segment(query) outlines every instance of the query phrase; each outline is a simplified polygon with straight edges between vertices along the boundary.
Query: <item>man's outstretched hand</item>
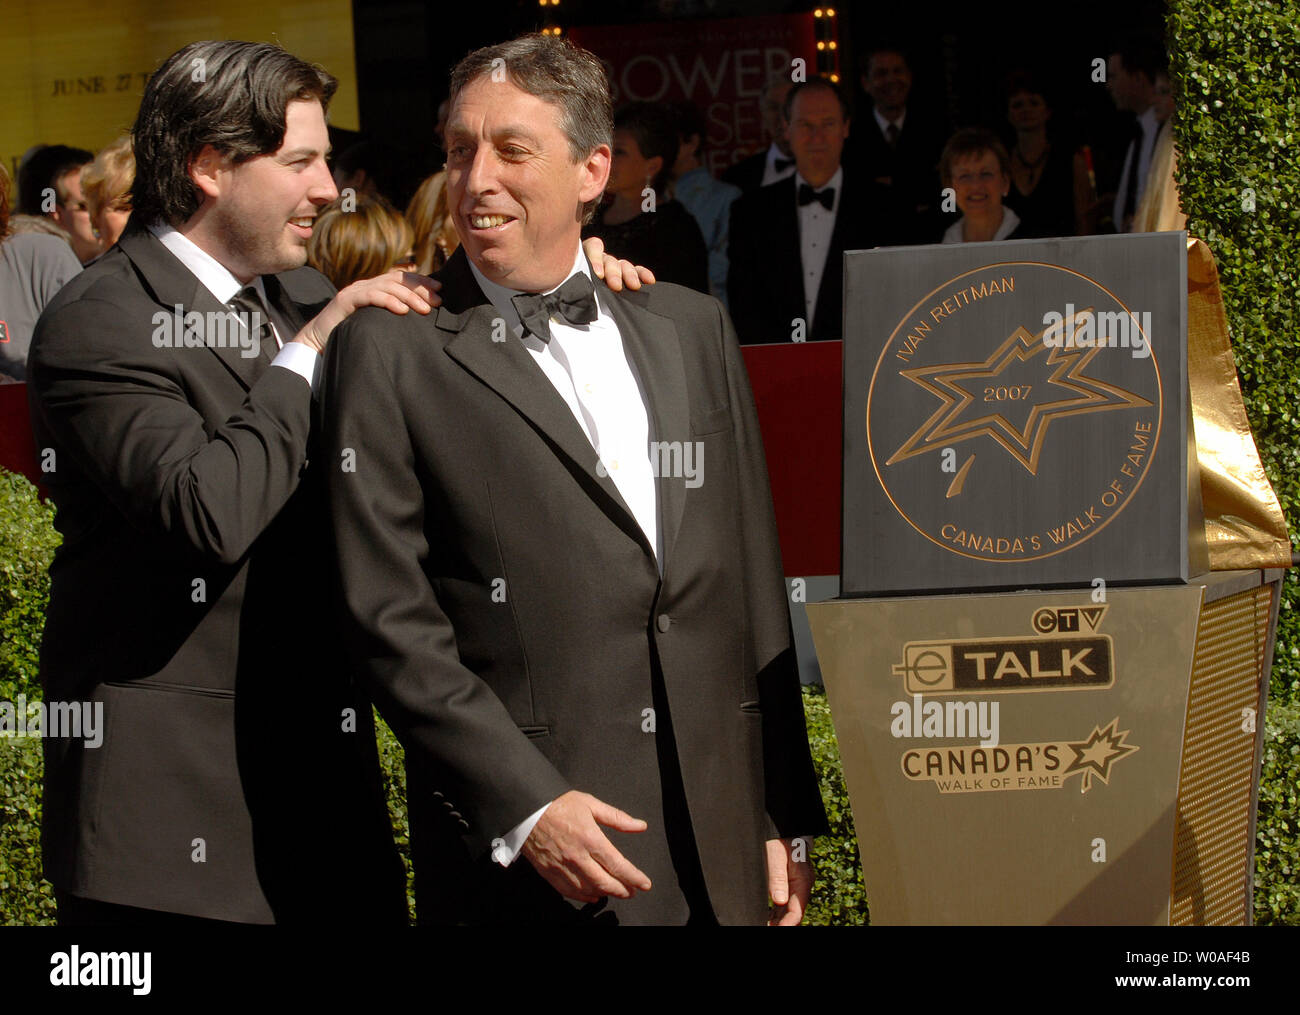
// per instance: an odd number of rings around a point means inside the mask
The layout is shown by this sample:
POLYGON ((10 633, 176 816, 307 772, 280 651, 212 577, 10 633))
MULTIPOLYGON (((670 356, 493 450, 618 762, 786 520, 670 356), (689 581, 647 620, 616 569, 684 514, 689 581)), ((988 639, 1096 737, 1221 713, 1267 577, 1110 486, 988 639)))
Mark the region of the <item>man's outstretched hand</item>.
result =
POLYGON ((307 345, 322 355, 332 331, 358 308, 370 305, 382 307, 399 314, 407 314, 411 308, 424 315, 441 302, 437 294, 442 284, 427 276, 395 269, 382 275, 356 282, 339 291, 323 310, 304 327, 293 340, 307 345))
POLYGON ((634 818, 588 794, 574 790, 561 795, 549 805, 523 844, 521 852, 544 878, 565 897, 586 903, 598 902, 602 897, 630 898, 638 891, 650 891, 651 881, 616 849, 601 830, 600 825, 624 832, 642 832, 648 827, 645 821, 634 818))
POLYGON ((775 839, 765 842, 770 896, 775 908, 768 922, 768 926, 795 926, 801 923, 807 909, 815 879, 811 861, 807 854, 811 847, 811 839, 775 839), (795 853, 795 844, 799 844, 798 859, 795 853))
POLYGON ((645 267, 633 265, 630 261, 618 259, 604 252, 603 241, 598 237, 590 237, 581 244, 590 261, 597 278, 604 280, 608 288, 615 292, 620 291, 625 287, 637 291, 644 284, 654 284, 656 280, 652 271, 645 267))

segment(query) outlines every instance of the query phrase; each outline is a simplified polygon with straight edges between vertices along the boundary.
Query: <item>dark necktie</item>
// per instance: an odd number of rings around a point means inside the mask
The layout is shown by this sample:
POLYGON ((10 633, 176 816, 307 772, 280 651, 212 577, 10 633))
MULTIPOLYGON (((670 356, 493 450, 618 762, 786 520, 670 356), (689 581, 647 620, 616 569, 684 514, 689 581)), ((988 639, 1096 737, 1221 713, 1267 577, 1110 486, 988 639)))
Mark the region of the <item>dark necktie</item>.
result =
POLYGON ((789 157, 789 159, 777 157, 774 161, 775 172, 784 172, 795 165, 795 159, 789 157))
POLYGON ((835 188, 827 187, 817 191, 810 185, 804 183, 799 186, 798 197, 798 203, 800 207, 807 205, 815 201, 819 202, 826 210, 832 210, 834 205, 835 188))
POLYGON ((250 285, 243 288, 233 297, 228 305, 239 316, 243 326, 256 336, 259 351, 258 360, 264 365, 270 365, 278 349, 269 315, 256 289, 250 285))
POLYGON ((898 126, 894 123, 890 122, 887 127, 885 134, 888 145, 892 149, 896 149, 900 133, 898 126))
POLYGON ((585 273, 579 271, 572 275, 556 290, 548 294, 523 293, 513 296, 512 301, 526 330, 544 343, 549 343, 551 336, 549 322, 550 316, 559 316, 571 324, 580 325, 590 324, 597 319, 597 308, 593 283, 585 273))

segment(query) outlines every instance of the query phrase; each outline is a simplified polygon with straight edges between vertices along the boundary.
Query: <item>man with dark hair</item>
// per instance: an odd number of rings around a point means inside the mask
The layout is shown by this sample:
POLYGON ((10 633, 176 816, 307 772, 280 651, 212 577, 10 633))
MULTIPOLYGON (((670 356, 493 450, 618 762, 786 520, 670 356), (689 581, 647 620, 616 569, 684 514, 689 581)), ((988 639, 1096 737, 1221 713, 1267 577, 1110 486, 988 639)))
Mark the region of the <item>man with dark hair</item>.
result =
POLYGON ((787 98, 788 138, 798 166, 793 177, 744 196, 732 205, 729 250, 728 306, 742 344, 837 339, 841 337, 843 252, 890 242, 895 232, 876 183, 848 177, 841 164, 842 149, 851 129, 841 91, 823 77, 794 86, 787 98))
POLYGON ((1114 194, 1111 221, 1116 232, 1131 232, 1135 214, 1142 200, 1160 125, 1156 105, 1156 77, 1167 69, 1167 60, 1162 48, 1151 39, 1139 36, 1127 40, 1109 56, 1106 84, 1117 109, 1135 115, 1137 121, 1128 124, 1129 140, 1114 194))
POLYGON ((56 888, 61 923, 150 924, 194 918, 253 923, 404 922, 405 894, 379 782, 368 703, 353 688, 328 624, 326 531, 309 504, 308 440, 315 378, 332 328, 360 305, 428 312, 435 285, 394 272, 338 292, 304 262, 314 217, 337 194, 328 169, 325 112, 336 84, 328 74, 271 45, 224 41, 191 44, 164 61, 145 89, 132 137, 137 161, 131 220, 118 245, 62 289, 37 325, 29 363, 33 427, 63 539, 51 569, 52 587, 42 650, 42 675, 47 702, 79 702, 105 722, 97 737, 46 736, 44 871, 56 888))
POLYGON ((941 192, 936 168, 945 133, 910 104, 913 76, 906 54, 894 43, 881 42, 867 50, 861 64, 860 85, 871 101, 870 114, 859 115, 845 158, 849 174, 879 184, 891 205, 899 209, 902 226, 899 242, 920 243, 933 241, 939 224, 935 213, 941 192))
POLYGON ((329 492, 351 651, 405 747, 420 919, 431 922, 762 923, 774 901, 774 922, 799 923, 813 883, 803 836, 822 832, 825 820, 809 755, 761 438, 743 362, 725 312, 713 298, 665 282, 626 296, 595 294, 577 241, 585 212, 599 200, 610 171, 612 128, 608 84, 594 55, 538 34, 473 52, 453 71, 448 135, 448 199, 462 244, 441 273, 443 306, 427 319, 360 313, 340 328, 326 357, 327 460, 352 451, 356 472, 330 469, 329 492), (600 826, 630 835, 612 843, 600 826))
POLYGON ((82 167, 93 161, 94 155, 89 151, 64 145, 48 145, 34 152, 20 167, 18 179, 20 214, 49 217, 66 233, 74 252, 83 265, 101 254, 104 246, 95 234, 88 207, 81 190, 80 175, 82 167))

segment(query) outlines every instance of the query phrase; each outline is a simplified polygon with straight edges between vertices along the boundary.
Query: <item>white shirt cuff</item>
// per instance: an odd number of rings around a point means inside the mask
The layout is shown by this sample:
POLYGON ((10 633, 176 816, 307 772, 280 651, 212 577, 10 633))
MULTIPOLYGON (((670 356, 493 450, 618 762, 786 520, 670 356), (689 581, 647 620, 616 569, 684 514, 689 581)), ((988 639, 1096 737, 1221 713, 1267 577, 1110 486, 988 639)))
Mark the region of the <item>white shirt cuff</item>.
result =
POLYGON ((271 365, 284 367, 302 376, 310 385, 314 394, 316 390, 324 359, 305 343, 288 342, 278 352, 271 365))
POLYGON ((548 802, 501 838, 494 839, 492 843, 492 859, 503 867, 508 867, 514 862, 527 838, 550 804, 548 802))

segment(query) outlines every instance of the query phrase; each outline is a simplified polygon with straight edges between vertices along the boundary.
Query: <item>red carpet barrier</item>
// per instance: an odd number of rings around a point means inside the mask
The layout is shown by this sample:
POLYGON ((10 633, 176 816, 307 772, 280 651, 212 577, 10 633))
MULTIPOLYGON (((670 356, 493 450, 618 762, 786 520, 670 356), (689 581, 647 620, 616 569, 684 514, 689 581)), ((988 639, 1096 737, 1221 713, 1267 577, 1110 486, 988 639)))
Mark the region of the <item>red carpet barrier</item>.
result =
POLYGON ((0 467, 23 475, 40 487, 40 473, 32 440, 28 410, 27 389, 24 383, 0 384, 0 467))
POLYGON ((789 576, 836 575, 840 569, 842 443, 842 343, 837 341, 742 347, 759 417, 776 514, 785 575, 789 576))
MULTIPOLYGON (((839 574, 842 447, 842 366, 840 341, 801 344, 746 346, 743 351, 759 416, 774 500, 785 573, 792 576, 839 574)), ((0 467, 23 475, 39 485, 40 473, 31 435, 25 384, 0 384, 0 467)))

